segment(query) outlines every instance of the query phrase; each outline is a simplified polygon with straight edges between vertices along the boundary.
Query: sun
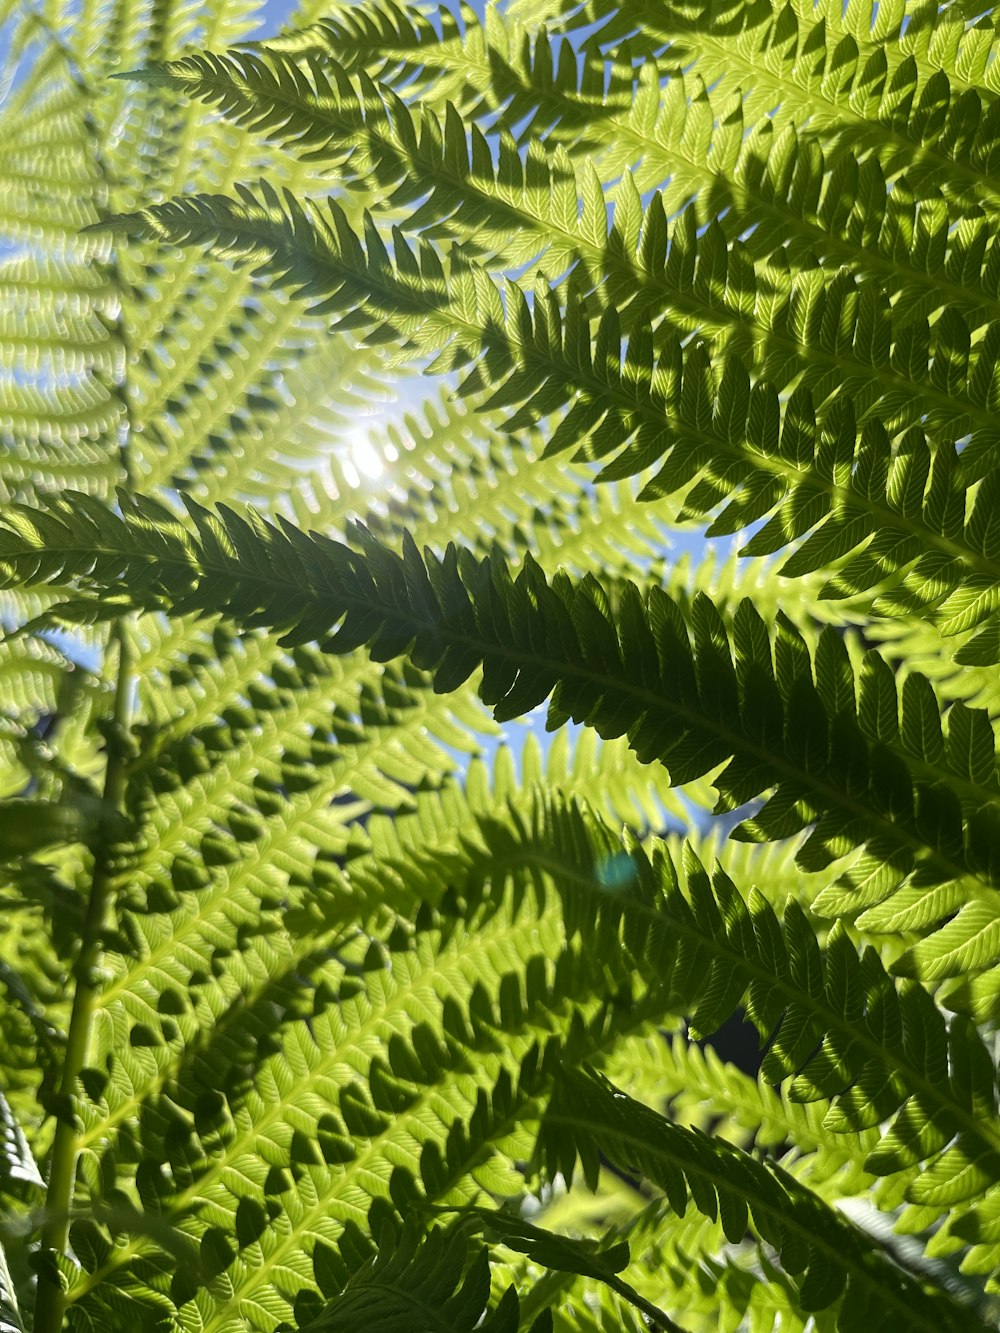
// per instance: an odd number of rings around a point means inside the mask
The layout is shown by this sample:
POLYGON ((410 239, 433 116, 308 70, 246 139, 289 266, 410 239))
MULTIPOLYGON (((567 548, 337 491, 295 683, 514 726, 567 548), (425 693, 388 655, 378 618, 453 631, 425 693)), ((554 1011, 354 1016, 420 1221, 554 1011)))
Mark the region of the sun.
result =
POLYGON ((385 461, 376 447, 363 423, 358 423, 347 433, 342 460, 342 466, 345 479, 351 487, 361 486, 364 480, 373 481, 382 477, 385 472, 385 461))

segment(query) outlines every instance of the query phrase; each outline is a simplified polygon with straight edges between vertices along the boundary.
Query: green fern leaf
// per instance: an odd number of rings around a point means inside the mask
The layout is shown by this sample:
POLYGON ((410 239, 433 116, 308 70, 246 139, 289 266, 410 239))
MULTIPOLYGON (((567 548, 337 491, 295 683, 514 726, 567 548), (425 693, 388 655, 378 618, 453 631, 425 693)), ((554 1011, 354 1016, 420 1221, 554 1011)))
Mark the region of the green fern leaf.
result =
MULTIPOLYGON (((968 484, 952 443, 932 453, 922 429, 908 430, 894 458, 891 437, 874 419, 858 430, 857 415, 864 402, 838 396, 817 419, 813 395, 803 384, 780 412, 777 396, 765 379, 751 387, 740 359, 727 360, 717 381, 700 346, 666 348, 650 368, 648 336, 639 325, 620 359, 621 325, 613 308, 601 318, 593 360, 585 310, 574 287, 564 317, 553 294, 541 290, 533 319, 519 288, 508 289, 515 310, 504 314, 500 295, 479 270, 455 259, 449 274, 425 244, 415 256, 397 230, 395 271, 373 226, 367 225, 368 257, 336 203, 315 214, 262 186, 260 201, 245 190, 238 204, 222 198, 175 202, 116 225, 163 238, 210 245, 218 255, 248 260, 289 283, 319 311, 339 310, 341 326, 367 325, 376 339, 398 339, 410 354, 434 355, 437 370, 466 365, 481 344, 487 352, 466 380, 466 393, 502 380, 486 402, 491 410, 519 403, 506 428, 523 430, 565 403, 571 405, 547 445, 550 456, 575 445, 587 461, 615 453, 598 479, 628 477, 667 455, 667 461, 641 492, 648 501, 684 489, 687 517, 706 517, 731 496, 708 530, 714 535, 740 530, 770 512, 770 520, 743 549, 756 556, 799 543, 783 572, 799 575, 858 552, 828 586, 830 595, 858 594, 888 580, 899 583, 906 610, 933 614, 944 604, 943 624, 954 632, 968 629, 994 613, 980 589, 997 578, 991 546, 981 536, 993 491, 980 489, 969 509, 968 484)), ((792 325, 802 317, 808 288, 793 288, 786 311, 792 325)), ((908 388, 897 431, 919 401, 908 388)), ((884 597, 875 609, 890 610, 898 603, 884 597)))
POLYGON ((489 1309, 489 1266, 486 1248, 481 1248, 463 1276, 469 1239, 459 1229, 448 1233, 436 1227, 421 1236, 418 1226, 406 1230, 397 1245, 389 1232, 376 1257, 352 1277, 342 1293, 320 1317, 301 1327, 316 1333, 356 1328, 360 1320, 375 1333, 401 1333, 405 1331, 464 1333, 481 1328, 493 1333, 515 1333, 520 1325, 517 1297, 510 1287, 497 1306, 489 1309))
POLYGON ((841 1321, 871 1320, 874 1327, 894 1327, 901 1319, 910 1327, 932 1328, 939 1319, 945 1327, 972 1328, 983 1327, 974 1314, 957 1309, 877 1258, 865 1237, 779 1170, 767 1168, 721 1142, 678 1127, 585 1073, 567 1071, 562 1075, 545 1120, 538 1150, 549 1171, 572 1175, 578 1156, 589 1179, 593 1180, 599 1150, 609 1153, 625 1169, 634 1169, 665 1191, 672 1210, 682 1215, 690 1198, 697 1209, 714 1219, 717 1215, 732 1242, 741 1239, 749 1223, 778 1252, 787 1271, 795 1275, 802 1307, 822 1310, 842 1297, 841 1321))
POLYGON ((377 661, 409 652, 414 665, 434 671, 437 691, 453 690, 482 662, 481 696, 500 720, 520 715, 553 693, 549 724, 582 720, 608 738, 625 734, 641 760, 666 763, 674 783, 690 781, 727 762, 715 781, 722 810, 735 809, 781 780, 767 804, 743 823, 741 836, 764 841, 815 826, 798 858, 816 869, 869 842, 868 858, 884 868, 873 877, 864 859, 848 872, 846 892, 830 890, 821 905, 840 912, 883 901, 915 870, 918 884, 973 879, 992 887, 995 768, 982 783, 969 779, 961 728, 945 750, 941 772, 966 782, 968 814, 942 791, 935 752, 926 750, 918 718, 922 696, 915 676, 904 691, 901 729, 892 679, 876 654, 867 656, 852 706, 851 669, 835 635, 827 632, 818 648, 815 683, 806 645, 789 621, 779 618, 772 650, 766 628, 747 602, 735 622, 732 648, 717 612, 705 597, 694 603, 690 629, 670 599, 654 589, 645 600, 626 589, 617 620, 611 616, 604 593, 590 576, 577 584, 561 575, 550 585, 531 561, 513 581, 499 559, 461 560, 454 549, 425 563, 411 543, 399 558, 358 530, 365 552, 230 513, 217 517, 191 504, 197 538, 148 502, 125 502, 128 519, 119 519, 82 497, 40 510, 10 512, 0 552, 8 583, 41 582, 75 574, 103 587, 127 571, 131 597, 154 607, 166 593, 176 611, 227 611, 249 624, 271 623, 292 643, 321 637, 329 651, 346 652, 366 643, 377 661), (797 716, 794 732, 782 719, 797 716))

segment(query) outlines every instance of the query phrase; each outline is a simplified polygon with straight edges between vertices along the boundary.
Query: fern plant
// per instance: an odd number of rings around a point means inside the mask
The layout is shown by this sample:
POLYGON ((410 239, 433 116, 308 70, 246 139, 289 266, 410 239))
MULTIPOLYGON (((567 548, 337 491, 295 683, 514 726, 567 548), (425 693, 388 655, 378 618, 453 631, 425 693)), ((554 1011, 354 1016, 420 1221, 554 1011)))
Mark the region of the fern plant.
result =
POLYGON ((2 4, 0 421, 0 903, 0 1331, 567 1333, 652 1329, 985 1330, 1000 1316, 1000 1136, 996 1059, 1000 1001, 1000 426, 1000 69, 994 10, 920 0, 486 4, 302 3, 284 32, 269 36, 252 1, 10 4, 2 4), (739 1066, 722 1055, 733 1022, 756 1039, 739 1066))

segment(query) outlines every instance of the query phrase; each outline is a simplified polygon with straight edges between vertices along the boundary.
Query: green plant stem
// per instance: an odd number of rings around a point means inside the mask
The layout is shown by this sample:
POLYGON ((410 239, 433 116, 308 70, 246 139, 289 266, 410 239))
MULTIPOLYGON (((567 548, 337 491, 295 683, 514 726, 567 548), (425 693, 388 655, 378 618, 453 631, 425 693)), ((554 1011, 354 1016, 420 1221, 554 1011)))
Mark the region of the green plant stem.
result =
MULTIPOLYGON (((45 1220, 41 1234, 41 1253, 52 1260, 68 1248, 69 1218, 76 1181, 77 1136, 79 1132, 73 1103, 80 1074, 87 1064, 95 1011, 101 988, 100 964, 105 930, 115 879, 112 837, 105 825, 99 832, 93 852, 93 872, 78 954, 73 968, 73 1000, 57 1094, 57 1123, 52 1145, 45 1202, 45 1220)), ((128 776, 128 731, 132 718, 133 666, 127 616, 113 622, 108 644, 116 646, 115 702, 107 735, 107 763, 104 770, 104 803, 109 813, 124 814, 128 776)), ((119 429, 119 464, 125 489, 132 490, 132 401, 128 385, 127 370, 131 349, 121 310, 113 326, 125 362, 113 390, 121 402, 121 423, 119 429)), ((58 1273, 45 1267, 39 1274, 33 1333, 60 1333, 68 1302, 58 1273)), ((84 113, 84 129, 91 142, 100 179, 108 190, 112 185, 95 122, 88 109, 84 113)), ((68 49, 53 33, 49 33, 67 62, 67 68, 87 106, 93 94, 77 70, 68 49)), ((125 286, 116 254, 109 265, 119 293, 125 286)))
MULTIPOLYGON (((101 988, 100 967, 105 926, 114 887, 113 837, 106 824, 99 829, 93 851, 94 863, 79 952, 72 970, 75 987, 57 1095, 57 1124, 50 1156, 44 1220, 40 1241, 42 1255, 52 1259, 66 1251, 77 1164, 78 1126, 73 1107, 77 1081, 88 1060, 94 1013, 101 988)), ((114 705, 106 743, 107 753, 103 797, 108 815, 124 813, 129 761, 128 735, 133 709, 133 654, 128 632, 128 616, 113 622, 108 641, 117 648, 114 705)), ((132 490, 134 482, 131 449, 133 413, 127 373, 131 350, 121 308, 112 326, 123 355, 123 367, 112 389, 121 402, 122 416, 118 434, 118 457, 124 488, 132 490)), ((33 1325, 34 1333, 60 1333, 68 1300, 57 1272, 44 1268, 39 1273, 33 1325)), ((101 137, 88 107, 93 95, 62 39, 39 19, 66 62, 67 70, 84 101, 83 122, 102 186, 110 194, 111 179, 102 149, 101 137)), ((109 266, 119 293, 125 286, 116 254, 109 266)))
MULTIPOLYGON (((73 968, 75 989, 58 1092, 59 1112, 52 1149, 41 1243, 43 1252, 65 1252, 76 1168, 77 1126, 72 1108, 76 1082, 88 1058, 94 1009, 100 990, 100 964, 103 932, 114 881, 113 842, 107 831, 100 833, 95 847, 91 889, 84 920, 80 949, 73 968)), ((103 797, 109 812, 123 810, 127 778, 128 751, 125 741, 132 708, 132 652, 124 620, 118 620, 111 630, 111 640, 117 644, 116 682, 112 725, 109 735, 103 797)), ((61 1329, 66 1301, 61 1285, 43 1273, 39 1277, 34 1324, 35 1333, 57 1333, 61 1329)))
POLYGON ((641 1311, 651 1322, 651 1326, 659 1333, 687 1333, 684 1329, 673 1321, 666 1313, 640 1295, 632 1286, 617 1276, 608 1276, 602 1280, 621 1297, 641 1311))

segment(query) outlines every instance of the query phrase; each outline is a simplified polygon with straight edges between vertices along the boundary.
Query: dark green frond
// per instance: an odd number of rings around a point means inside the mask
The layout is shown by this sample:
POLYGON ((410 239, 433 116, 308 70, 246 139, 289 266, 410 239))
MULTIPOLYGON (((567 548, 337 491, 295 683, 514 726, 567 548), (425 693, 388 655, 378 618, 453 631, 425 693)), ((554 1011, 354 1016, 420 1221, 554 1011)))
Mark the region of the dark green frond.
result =
POLYGON ((985 1327, 972 1311, 965 1311, 892 1265, 873 1248, 868 1237, 778 1169, 761 1164, 727 1144, 673 1124, 604 1083, 580 1072, 563 1072, 543 1124, 538 1153, 550 1174, 559 1171, 569 1179, 579 1157, 589 1181, 594 1181, 598 1153, 604 1153, 622 1169, 635 1171, 665 1192, 672 1211, 682 1216, 689 1201, 709 1218, 719 1217, 730 1241, 741 1241, 748 1225, 775 1250, 787 1272, 795 1277, 800 1303, 806 1310, 821 1310, 841 1300, 841 1326, 852 1327, 864 1322, 875 1328, 975 1329, 985 1327))
POLYGON ((938 884, 945 896, 967 892, 965 877, 980 882, 967 916, 976 920, 975 943, 957 950, 932 945, 937 976, 993 965, 997 950, 980 936, 979 916, 992 914, 997 776, 993 732, 985 713, 956 704, 945 736, 930 684, 912 674, 897 699, 895 679, 880 657, 870 652, 857 675, 839 636, 825 630, 812 663, 806 644, 784 617, 771 632, 748 602, 742 603, 731 640, 708 598, 697 599, 689 626, 666 593, 625 588, 614 615, 597 581, 556 576, 551 585, 532 561, 513 579, 498 558, 421 557, 411 543, 400 558, 358 531, 363 551, 226 511, 218 518, 190 503, 196 534, 148 502, 123 501, 124 519, 80 498, 52 502, 46 510, 9 511, 0 555, 7 584, 40 583, 75 576, 98 588, 116 587, 122 574, 136 604, 233 614, 245 624, 267 624, 285 631, 286 643, 318 639, 338 654, 366 643, 377 661, 408 653, 416 666, 433 670, 436 690, 447 693, 484 665, 480 695, 499 719, 515 717, 553 695, 548 724, 581 720, 607 738, 627 734, 641 761, 665 763, 674 783, 688 782, 726 764, 714 779, 724 811, 773 792, 741 826, 741 837, 765 842, 813 827, 798 859, 817 869, 863 845, 868 849, 822 902, 841 913, 883 902, 912 874, 914 894, 938 884))
MULTIPOLYGON (((553 294, 541 289, 530 313, 520 289, 508 288, 506 314, 500 294, 483 273, 456 257, 447 273, 429 247, 413 253, 397 231, 394 264, 370 227, 367 256, 336 203, 312 214, 263 187, 260 201, 246 192, 239 204, 220 198, 172 204, 123 224, 177 240, 196 241, 288 279, 301 295, 321 299, 314 309, 339 311, 341 325, 365 324, 376 340, 396 339, 413 354, 435 355, 438 369, 466 365, 482 343, 487 351, 468 378, 466 392, 490 386, 489 408, 521 404, 504 426, 521 431, 566 405, 546 451, 552 455, 576 445, 580 459, 607 459, 599 480, 631 475, 667 457, 642 494, 647 501, 681 491, 687 519, 715 516, 709 534, 731 533, 772 515, 743 550, 760 555, 797 543, 782 569, 786 577, 840 564, 826 595, 859 595, 888 582, 896 587, 875 608, 933 614, 947 634, 986 624, 976 639, 979 658, 994 661, 996 604, 995 472, 970 489, 967 461, 996 434, 992 422, 960 456, 952 443, 932 449, 922 426, 906 429, 896 445, 881 420, 859 421, 860 406, 843 396, 818 413, 813 393, 801 385, 784 404, 766 380, 752 383, 742 361, 733 355, 715 370, 698 343, 654 352, 648 329, 637 327, 620 356, 621 327, 614 309, 602 316, 592 345, 587 309, 571 289, 565 314, 553 294)), ((813 279, 788 304, 788 318, 794 321, 822 291, 813 279)), ((900 431, 916 401, 909 392, 897 400, 903 413, 890 425, 900 431)))
MULTIPOLYGON (((790 902, 781 924, 757 889, 745 899, 720 867, 710 878, 688 847, 683 852, 685 891, 662 845, 647 854, 631 841, 622 843, 580 812, 537 805, 532 814, 480 820, 476 836, 467 835, 460 855, 412 854, 408 885, 426 900, 437 903, 456 895, 467 913, 509 878, 536 883, 551 874, 561 898, 568 927, 613 969, 621 949, 622 982, 634 970, 677 1014, 688 1014, 694 1031, 711 1034, 743 1003, 767 1050, 762 1075, 773 1084, 788 1078, 792 1103, 833 1100, 816 1132, 818 1144, 829 1150, 832 1135, 858 1134, 865 1145, 865 1167, 875 1175, 903 1174, 898 1184, 912 1201, 933 1203, 977 1195, 990 1187, 992 1164, 999 1150, 995 1080, 986 1049, 971 1023, 956 1018, 949 1029, 920 986, 893 982, 872 951, 857 951, 838 925, 821 951, 803 912, 790 902), (868 1134, 898 1112, 898 1118, 876 1143, 868 1134), (929 1165, 921 1174, 913 1169, 923 1160, 929 1165)), ((800 1146, 810 1142, 808 1130, 795 1136, 800 1146)))
POLYGON ((509 1287, 497 1306, 490 1305, 489 1261, 486 1246, 471 1248, 468 1234, 460 1227, 449 1232, 434 1226, 422 1236, 419 1226, 406 1228, 398 1244, 388 1232, 376 1256, 350 1278, 345 1288, 320 1316, 299 1327, 308 1333, 344 1333, 362 1326, 374 1333, 470 1333, 481 1328, 488 1333, 515 1333, 521 1327, 516 1293, 509 1287))
MULTIPOLYGON (((949 440, 956 407, 969 392, 969 428, 985 433, 993 424, 972 378, 981 351, 987 355, 979 379, 990 383, 992 339, 982 348, 972 344, 969 318, 952 304, 931 324, 908 304, 893 306, 883 280, 860 283, 846 271, 824 293, 811 252, 793 267, 782 249, 755 273, 755 254, 713 222, 699 239, 693 216, 668 227, 669 204, 656 192, 645 207, 629 171, 617 188, 614 226, 609 233, 601 181, 591 167, 578 174, 562 149, 549 160, 531 143, 523 164, 512 140, 501 135, 498 164, 476 126, 470 131, 452 106, 443 118, 411 106, 362 77, 356 85, 333 60, 306 65, 274 55, 268 62, 248 54, 194 57, 144 77, 164 80, 221 108, 238 123, 248 125, 390 198, 394 205, 419 204, 405 228, 470 237, 506 270, 521 268, 541 254, 547 273, 560 274, 575 265, 577 286, 620 312, 624 333, 651 315, 741 352, 749 334, 751 363, 780 390, 794 380, 825 398, 832 374, 848 379, 862 415, 877 409, 906 425, 930 414, 929 431, 936 437, 942 411, 941 434, 949 440)), ((914 245, 928 250, 924 265, 935 273, 944 262, 950 218, 925 209, 914 231, 914 245)), ((828 201, 817 205, 823 217, 850 192, 851 183, 831 173, 828 201)), ((969 277, 980 293, 985 254, 976 253, 969 277)), ((955 246, 971 243, 971 219, 955 246)), ((758 221, 728 209, 740 217, 741 232, 758 221)), ((868 187, 876 194, 886 195, 884 178, 868 187)), ((841 232, 840 219, 829 218, 831 231, 841 232)))
MULTIPOLYGON (((947 300, 982 318, 996 317, 1000 271, 990 230, 982 214, 962 209, 949 221, 946 201, 900 182, 889 192, 878 157, 859 158, 852 149, 830 151, 792 122, 777 132, 770 116, 748 121, 740 92, 719 98, 696 77, 690 84, 673 67, 668 54, 634 68, 627 48, 604 55, 596 42, 587 42, 578 56, 571 42, 532 31, 489 8, 484 22, 467 12, 461 40, 449 24, 450 12, 441 11, 442 37, 431 22, 387 4, 340 11, 294 40, 265 43, 267 57, 287 56, 309 68, 331 62, 353 72, 364 69, 411 101, 416 93, 440 113, 449 100, 479 123, 501 124, 523 143, 563 144, 576 163, 594 159, 606 180, 630 172, 639 191, 659 190, 668 216, 693 200, 701 222, 717 221, 731 241, 740 237, 758 264, 782 250, 794 269, 821 261, 878 276, 890 295, 898 292, 897 313, 930 315, 947 300)), ((312 132, 317 133, 323 117, 314 113, 312 132)))

